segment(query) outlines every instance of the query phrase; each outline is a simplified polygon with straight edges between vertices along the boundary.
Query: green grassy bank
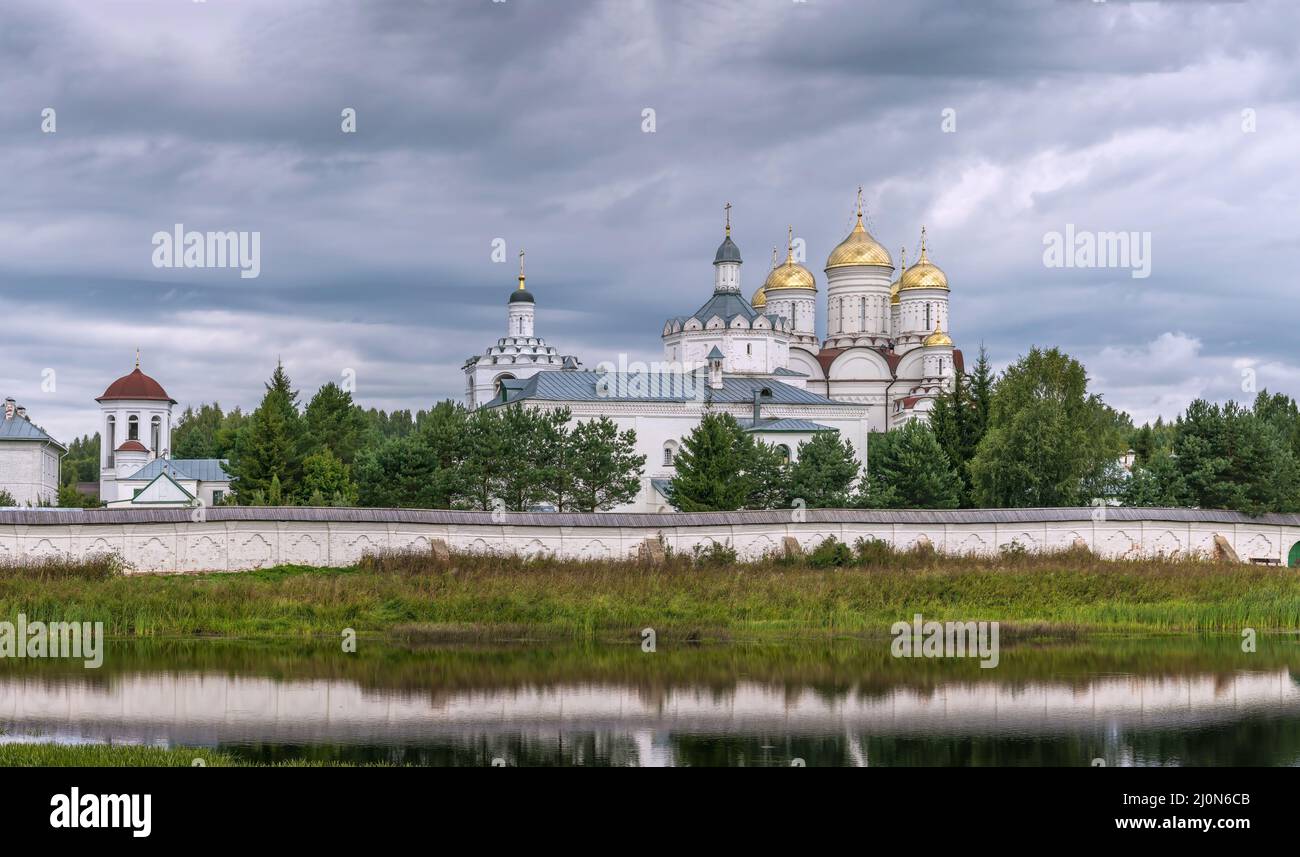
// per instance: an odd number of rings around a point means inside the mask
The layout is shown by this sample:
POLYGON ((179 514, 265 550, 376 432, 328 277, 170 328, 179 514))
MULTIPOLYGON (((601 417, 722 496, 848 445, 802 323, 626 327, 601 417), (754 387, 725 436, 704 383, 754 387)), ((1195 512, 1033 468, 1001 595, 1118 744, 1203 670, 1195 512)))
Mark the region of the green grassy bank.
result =
POLYGON ((490 638, 626 639, 652 627, 660 638, 770 638, 886 634, 891 624, 919 612, 928 620, 997 620, 1005 633, 1188 632, 1290 631, 1300 627, 1300 574, 1290 569, 1162 560, 1104 561, 1085 553, 980 558, 894 552, 876 547, 793 562, 733 563, 727 557, 673 558, 654 568, 627 562, 586 562, 458 556, 441 563, 429 555, 393 554, 368 558, 356 567, 333 569, 286 567, 246 573, 187 575, 123 575, 109 564, 0 566, 0 619, 102 621, 112 636, 220 635, 241 637, 338 636, 348 627, 360 634, 431 640, 490 638))

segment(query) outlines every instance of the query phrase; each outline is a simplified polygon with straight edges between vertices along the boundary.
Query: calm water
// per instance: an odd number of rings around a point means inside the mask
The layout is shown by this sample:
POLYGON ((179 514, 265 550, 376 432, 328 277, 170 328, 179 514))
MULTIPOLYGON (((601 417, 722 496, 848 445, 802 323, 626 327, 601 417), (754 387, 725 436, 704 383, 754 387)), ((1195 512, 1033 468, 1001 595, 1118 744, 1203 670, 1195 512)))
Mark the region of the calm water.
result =
POLYGON ((1085 765, 1100 757, 1109 765, 1300 765, 1300 644, 1295 637, 1261 639, 1258 653, 1242 654, 1236 639, 1174 638, 1004 645, 1000 667, 984 671, 971 661, 898 660, 888 656, 888 640, 838 641, 812 645, 664 645, 647 655, 635 643, 583 646, 539 644, 397 648, 361 641, 358 655, 320 646, 202 641, 114 644, 101 670, 85 671, 62 662, 0 661, 0 740, 123 743, 212 747, 254 760, 325 759, 443 765, 788 765, 1085 765))

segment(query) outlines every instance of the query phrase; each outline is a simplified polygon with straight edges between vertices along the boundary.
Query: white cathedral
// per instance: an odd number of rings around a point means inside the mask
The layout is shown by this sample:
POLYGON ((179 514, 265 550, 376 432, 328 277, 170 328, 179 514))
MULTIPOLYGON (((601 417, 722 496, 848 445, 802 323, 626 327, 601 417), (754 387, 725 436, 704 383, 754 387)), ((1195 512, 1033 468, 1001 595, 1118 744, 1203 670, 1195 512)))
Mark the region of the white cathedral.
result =
POLYGON ((544 408, 570 408, 575 422, 603 415, 636 432, 639 452, 648 458, 638 499, 620 511, 664 511, 670 509, 665 492, 679 445, 707 409, 732 413, 746 429, 795 459, 799 443, 822 431, 836 431, 852 444, 860 461, 867 463, 867 435, 893 429, 928 414, 937 396, 950 389, 954 372, 962 370, 962 356, 948 335, 948 282, 945 273, 929 259, 924 226, 917 262, 896 266, 888 251, 864 227, 860 190, 856 226, 831 252, 824 267, 826 286, 826 337, 817 339, 818 285, 816 276, 796 259, 792 237, 783 263, 774 262, 762 285, 746 300, 742 292, 740 250, 731 237, 729 205, 725 236, 715 255, 712 296, 693 313, 668 319, 661 330, 665 363, 640 371, 601 363, 595 371, 585 370, 575 356, 562 356, 535 332, 536 299, 526 286, 522 257, 518 285, 508 300, 507 335, 464 365, 467 405, 472 408, 521 404, 544 408))

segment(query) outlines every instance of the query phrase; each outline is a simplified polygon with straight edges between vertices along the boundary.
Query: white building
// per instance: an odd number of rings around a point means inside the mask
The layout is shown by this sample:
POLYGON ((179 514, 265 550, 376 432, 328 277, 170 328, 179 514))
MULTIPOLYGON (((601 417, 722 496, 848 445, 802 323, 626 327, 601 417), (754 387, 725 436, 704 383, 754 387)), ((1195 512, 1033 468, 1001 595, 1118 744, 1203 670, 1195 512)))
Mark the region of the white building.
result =
POLYGON ((521 250, 518 285, 508 300, 507 335, 488 348, 484 354, 469 358, 462 367, 466 377, 466 401, 471 410, 489 402, 499 393, 501 381, 525 379, 546 369, 581 368, 576 358, 562 356, 541 337, 535 335, 535 298, 525 287, 524 254, 521 250))
POLYGON ((214 459, 171 460, 169 455, 172 423, 172 409, 176 402, 157 381, 140 371, 138 354, 133 372, 114 381, 97 400, 102 411, 100 499, 110 507, 211 505, 220 502, 230 493, 229 478, 224 468, 225 462, 214 459))
POLYGON ((57 505, 58 496, 60 461, 68 449, 30 420, 24 407, 18 405, 13 398, 5 398, 0 416, 0 489, 10 494, 17 506, 57 505))
POLYGON ((641 495, 623 510, 657 511, 669 508, 662 488, 672 476, 676 449, 707 409, 730 412, 762 440, 784 447, 793 459, 800 443, 819 431, 834 430, 851 443, 864 463, 868 433, 890 430, 928 414, 936 397, 948 390, 963 358, 948 335, 948 284, 946 275, 929 258, 924 226, 918 262, 896 268, 890 254, 864 227, 860 188, 856 225, 826 258, 826 338, 818 340, 819 299, 816 276, 795 258, 792 228, 785 262, 773 265, 764 282, 748 302, 742 295, 741 252, 731 236, 729 216, 723 241, 715 253, 712 296, 693 314, 669 318, 661 330, 665 364, 638 371, 581 371, 575 358, 559 358, 534 331, 536 301, 524 288, 522 261, 518 287, 508 303, 509 336, 465 364, 469 408, 520 403, 549 408, 570 408, 576 421, 604 415, 637 432, 638 452, 648 457, 641 495))
POLYGON ((519 284, 508 303, 509 336, 465 364, 469 407, 519 404, 548 408, 569 408, 576 422, 604 415, 637 432, 638 451, 648 458, 641 493, 628 510, 656 511, 668 508, 664 487, 672 477, 677 448, 706 410, 730 412, 762 440, 782 447, 793 460, 799 444, 820 431, 836 430, 865 462, 868 432, 888 430, 928 412, 935 397, 949 388, 958 354, 946 333, 948 288, 945 275, 929 260, 923 229, 921 259, 896 277, 890 254, 865 230, 860 207, 854 230, 831 253, 826 264, 828 303, 827 338, 819 343, 817 335, 818 305, 816 276, 795 259, 792 231, 785 262, 775 265, 751 301, 743 298, 740 250, 732 238, 729 217, 723 241, 715 253, 712 296, 692 314, 670 318, 661 329, 665 361, 659 366, 582 371, 574 358, 559 358, 535 333, 536 300, 525 290, 522 263, 519 284))

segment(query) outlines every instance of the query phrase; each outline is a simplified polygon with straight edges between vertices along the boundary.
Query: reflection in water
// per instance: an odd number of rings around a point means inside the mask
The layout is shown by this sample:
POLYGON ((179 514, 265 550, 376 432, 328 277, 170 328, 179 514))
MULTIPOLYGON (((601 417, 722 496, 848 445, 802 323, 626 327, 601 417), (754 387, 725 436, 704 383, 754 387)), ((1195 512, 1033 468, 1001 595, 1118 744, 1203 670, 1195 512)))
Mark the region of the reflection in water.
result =
POLYGON ((362 660, 316 650, 294 653, 213 643, 136 645, 118 651, 103 671, 90 672, 42 662, 0 672, 0 729, 9 740, 45 739, 213 747, 257 761, 322 760, 376 761, 423 765, 681 765, 955 765, 1086 765, 1099 756, 1110 765, 1294 765, 1300 762, 1300 684, 1294 679, 1295 642, 1280 641, 1269 654, 1243 656, 1229 642, 1166 640, 1004 649, 1004 668, 972 671, 961 663, 890 659, 872 642, 838 644, 830 649, 705 647, 668 655, 645 655, 631 647, 386 650, 362 660))

